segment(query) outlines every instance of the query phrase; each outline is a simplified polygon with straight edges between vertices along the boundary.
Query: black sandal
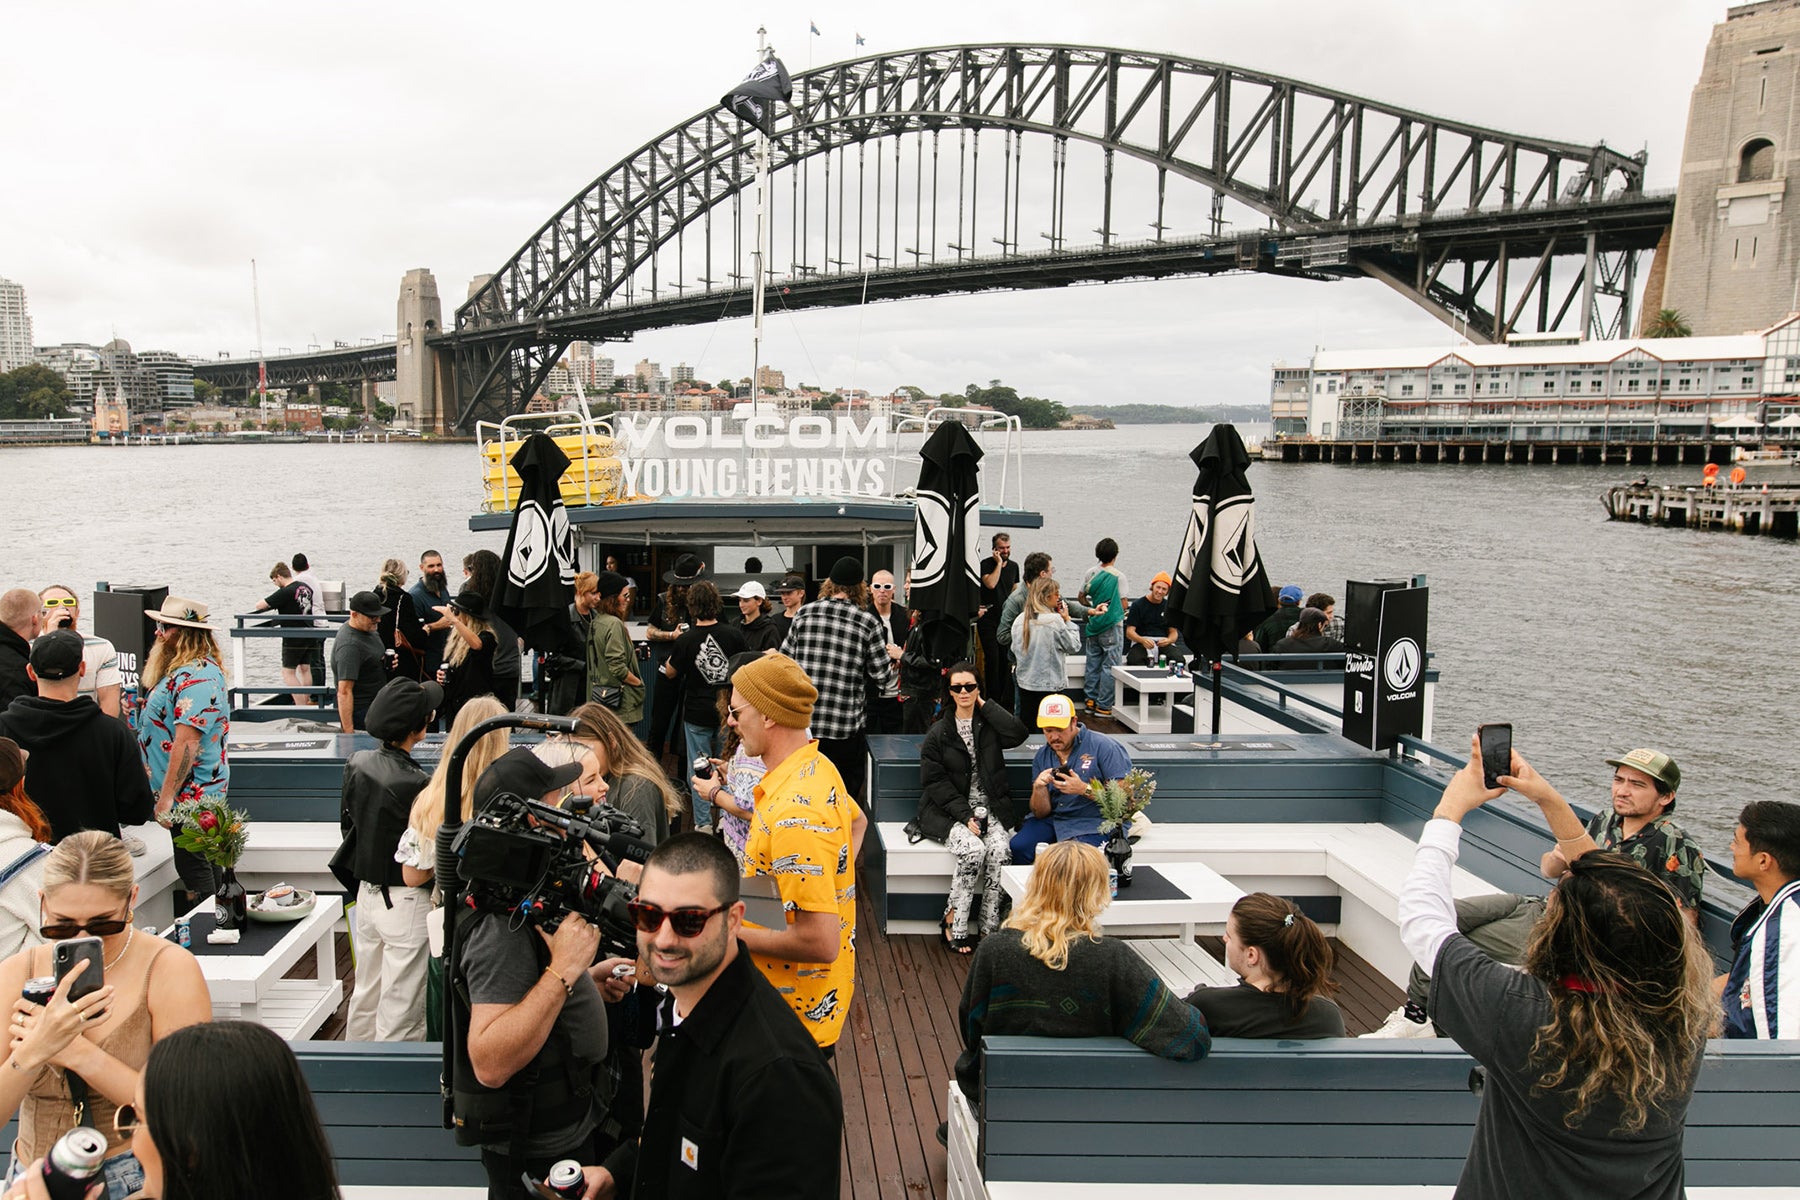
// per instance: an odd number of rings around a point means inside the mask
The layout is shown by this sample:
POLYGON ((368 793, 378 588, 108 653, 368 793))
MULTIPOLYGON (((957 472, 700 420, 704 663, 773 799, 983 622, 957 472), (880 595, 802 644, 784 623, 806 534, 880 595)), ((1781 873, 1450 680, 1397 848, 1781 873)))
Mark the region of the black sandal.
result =
POLYGON ((962 938, 954 938, 951 933, 951 914, 946 912, 942 918, 940 924, 944 942, 948 947, 960 954, 967 955, 972 953, 976 941, 975 937, 966 935, 962 938))

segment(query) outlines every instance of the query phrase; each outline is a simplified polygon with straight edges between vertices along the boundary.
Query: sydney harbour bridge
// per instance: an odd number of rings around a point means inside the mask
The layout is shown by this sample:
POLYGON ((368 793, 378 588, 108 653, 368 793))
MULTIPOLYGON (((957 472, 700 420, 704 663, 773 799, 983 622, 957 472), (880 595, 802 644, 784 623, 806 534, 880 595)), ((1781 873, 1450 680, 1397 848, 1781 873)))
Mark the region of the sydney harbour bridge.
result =
MULTIPOLYGON (((797 310, 956 293, 1253 271, 1310 280, 1377 278, 1479 343, 1530 330, 1597 338, 1630 336, 1637 261, 1670 227, 1675 195, 1643 191, 1645 155, 1485 128, 1216 62, 1096 46, 947 46, 858 58, 794 76, 792 102, 779 107, 771 142, 769 305, 797 310)), ((572 341, 625 340, 638 331, 749 314, 755 240, 755 129, 712 107, 624 156, 555 212, 455 312, 454 322, 426 333, 445 427, 461 430, 521 410, 572 341)), ((270 386, 393 376, 393 345, 267 359, 270 386)), ((256 361, 229 360, 198 367, 197 374, 234 389, 255 381, 256 361)))

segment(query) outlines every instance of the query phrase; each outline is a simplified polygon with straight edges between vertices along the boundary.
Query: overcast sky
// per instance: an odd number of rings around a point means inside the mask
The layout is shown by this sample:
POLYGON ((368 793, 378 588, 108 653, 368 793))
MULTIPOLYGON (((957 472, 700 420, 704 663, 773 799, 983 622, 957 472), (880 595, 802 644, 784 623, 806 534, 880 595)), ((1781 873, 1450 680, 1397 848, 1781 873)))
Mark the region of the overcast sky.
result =
MULTIPOLYGON (((759 21, 794 72, 865 53, 953 43, 1064 42, 1172 52, 1257 69, 1470 123, 1649 154, 1649 187, 1674 186, 1690 90, 1723 3, 1692 0, 1506 0, 1486 7, 1410 0, 1126 3, 735 3, 693 0, 672 4, 393 2, 0 2, 0 274, 27 287, 38 344, 126 337, 135 346, 206 356, 254 349, 249 260, 258 260, 266 350, 392 333, 398 284, 407 268, 431 267, 450 311, 472 275, 495 269, 577 189, 651 137, 705 108, 752 63, 759 21)), ((771 319, 763 357, 798 380, 885 390, 907 382, 936 392, 994 378, 1071 404, 1264 402, 1272 360, 1304 361, 1313 348, 1448 343, 1447 329, 1375 282, 1321 284, 1250 276, 925 300, 771 319)), ((610 351, 620 362, 692 363, 704 379, 748 374, 750 333, 741 321, 654 332, 610 351)))

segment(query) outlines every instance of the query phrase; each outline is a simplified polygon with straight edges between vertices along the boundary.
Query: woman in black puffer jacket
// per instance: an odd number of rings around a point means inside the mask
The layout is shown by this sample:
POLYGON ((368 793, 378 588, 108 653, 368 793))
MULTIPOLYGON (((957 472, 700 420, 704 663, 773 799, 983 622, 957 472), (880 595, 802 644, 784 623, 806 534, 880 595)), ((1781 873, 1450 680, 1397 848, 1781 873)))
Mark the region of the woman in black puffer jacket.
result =
POLYGON ((965 661, 951 667, 946 678, 950 706, 927 733, 921 747, 922 792, 918 822, 924 836, 945 845, 957 859, 943 925, 946 941, 961 953, 970 953, 979 938, 969 935, 968 924, 976 888, 985 892, 979 933, 984 936, 998 927, 1002 868, 1010 862, 1009 840, 1018 823, 1005 773, 1003 751, 1027 740, 1028 728, 1001 704, 982 701, 976 669, 965 661))

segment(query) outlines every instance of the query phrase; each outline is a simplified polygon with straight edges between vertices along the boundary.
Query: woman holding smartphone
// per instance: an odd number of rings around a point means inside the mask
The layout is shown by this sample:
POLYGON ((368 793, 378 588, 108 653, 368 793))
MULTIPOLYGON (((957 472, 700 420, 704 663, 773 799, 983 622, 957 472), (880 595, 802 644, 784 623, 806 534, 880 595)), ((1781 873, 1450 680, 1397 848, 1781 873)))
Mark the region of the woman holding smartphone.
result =
MULTIPOLYGON (((14 1170, 43 1156, 62 1134, 84 1123, 107 1134, 108 1197, 121 1200, 139 1190, 139 1173, 126 1136, 115 1131, 113 1116, 118 1106, 133 1102, 152 1044, 177 1029, 211 1019, 211 998, 197 962, 190 952, 151 934, 139 939, 132 924, 137 894, 132 859, 118 838, 95 830, 66 837, 44 861, 41 933, 50 944, 83 937, 98 938, 103 986, 73 999, 93 963, 79 964, 66 973, 45 1004, 21 998, 13 1000, 8 1045, 0 1054, 0 1119, 19 1116, 19 1137, 13 1149, 14 1170)), ((21 997, 27 981, 55 974, 54 944, 28 948, 0 963, 0 996, 21 997)))

